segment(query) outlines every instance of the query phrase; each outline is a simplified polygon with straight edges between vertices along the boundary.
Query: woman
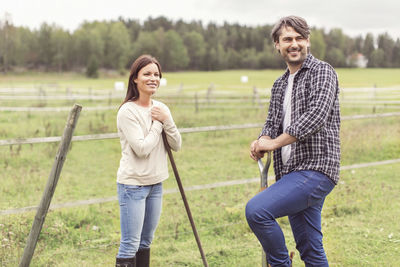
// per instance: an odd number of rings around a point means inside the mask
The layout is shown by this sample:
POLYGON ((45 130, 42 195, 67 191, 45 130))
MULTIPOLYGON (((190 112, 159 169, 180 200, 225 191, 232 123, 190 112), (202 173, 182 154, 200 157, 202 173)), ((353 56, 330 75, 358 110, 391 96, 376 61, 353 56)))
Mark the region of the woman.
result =
POLYGON ((152 95, 157 91, 162 74, 159 62, 154 58, 148 55, 142 55, 132 64, 126 97, 119 109, 117 117, 117 125, 122 151, 122 155, 117 175, 117 189, 120 208, 121 240, 116 262, 116 266, 124 267, 149 266, 150 258, 150 246, 161 214, 162 198, 162 182, 168 178, 167 153, 163 143, 162 130, 166 133, 167 139, 171 148, 176 151, 181 148, 181 137, 168 108, 165 104, 152 99, 152 95))

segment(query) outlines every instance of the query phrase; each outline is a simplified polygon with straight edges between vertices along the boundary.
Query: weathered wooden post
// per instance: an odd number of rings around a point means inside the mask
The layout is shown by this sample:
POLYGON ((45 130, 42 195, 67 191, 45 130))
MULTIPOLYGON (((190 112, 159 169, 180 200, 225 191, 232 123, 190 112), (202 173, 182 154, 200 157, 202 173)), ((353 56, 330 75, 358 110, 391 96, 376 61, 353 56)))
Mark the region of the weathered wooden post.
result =
POLYGON ((195 93, 195 97, 194 95, 195 99, 195 113, 198 113, 199 109, 198 96, 196 91, 195 93))
POLYGON ((92 102, 93 102, 92 89, 90 86, 88 89, 89 101, 92 102))
POLYGON ((41 86, 40 86, 38 90, 38 96, 39 106, 42 107, 46 106, 46 93, 41 86))
POLYGON ((67 105, 68 104, 70 104, 70 99, 69 101, 71 93, 71 89, 68 87, 67 86, 65 93, 65 97, 67 105))
POLYGON ((180 83, 180 86, 179 86, 177 91, 178 95, 181 95, 183 91, 183 83, 180 83))
POLYGON ((256 104, 256 103, 258 99, 258 90, 256 86, 254 86, 253 89, 253 94, 252 101, 253 105, 256 104))
POLYGON ((20 264, 19 267, 25 267, 29 266, 44 222, 46 216, 50 205, 51 200, 54 194, 59 177, 65 160, 75 127, 77 123, 82 107, 76 103, 70 112, 64 131, 57 154, 56 155, 50 175, 35 217, 33 223, 20 264))
POLYGON ((110 107, 112 103, 112 91, 110 91, 109 94, 108 102, 108 106, 110 107))
POLYGON ((207 102, 209 105, 211 101, 211 96, 214 88, 214 84, 212 82, 208 88, 206 96, 207 102))

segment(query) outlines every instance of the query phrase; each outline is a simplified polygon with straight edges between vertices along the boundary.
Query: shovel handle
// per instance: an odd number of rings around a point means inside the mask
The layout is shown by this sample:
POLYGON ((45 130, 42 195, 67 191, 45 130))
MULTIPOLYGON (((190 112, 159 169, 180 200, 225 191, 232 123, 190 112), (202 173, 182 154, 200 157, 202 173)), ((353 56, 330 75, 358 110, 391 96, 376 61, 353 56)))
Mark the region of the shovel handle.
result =
MULTIPOLYGON (((261 159, 262 158, 258 159, 258 165, 260 173, 260 192, 267 188, 268 186, 268 171, 270 166, 271 160, 271 151, 268 151, 267 154, 267 159, 265 165, 263 163, 261 159)), ((262 267, 267 267, 266 253, 262 248, 262 267)))
POLYGON ((260 191, 261 191, 268 187, 268 172, 271 162, 271 151, 268 151, 267 154, 267 159, 265 165, 263 163, 261 159, 258 159, 258 165, 260 173, 261 180, 260 185, 260 191))

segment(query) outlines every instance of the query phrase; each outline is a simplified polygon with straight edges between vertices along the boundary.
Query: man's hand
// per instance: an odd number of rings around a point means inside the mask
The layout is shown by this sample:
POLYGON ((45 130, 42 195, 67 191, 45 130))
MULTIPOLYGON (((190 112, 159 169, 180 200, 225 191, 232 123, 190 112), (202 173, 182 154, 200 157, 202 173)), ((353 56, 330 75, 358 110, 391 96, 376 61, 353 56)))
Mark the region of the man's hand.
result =
POLYGON ((259 139, 252 142, 250 148, 250 156, 253 160, 257 161, 259 159, 264 157, 265 152, 272 151, 276 149, 270 149, 272 148, 272 144, 274 144, 273 139, 272 139, 268 136, 261 136, 259 139))
POLYGON ((268 136, 261 136, 259 139, 252 142, 250 148, 250 157, 254 160, 256 161, 264 156, 265 152, 272 151, 273 151, 283 146, 288 145, 297 141, 297 139, 296 138, 285 133, 281 134, 281 135, 274 139, 268 136))
POLYGON ((264 153, 262 152, 257 152, 256 149, 258 141, 259 140, 255 140, 251 143, 250 150, 250 156, 252 159, 256 161, 264 156, 264 153))
POLYGON ((263 136, 259 138, 256 146, 255 149, 256 152, 262 152, 264 153, 269 151, 273 151, 278 148, 276 142, 276 140, 266 136, 263 136))

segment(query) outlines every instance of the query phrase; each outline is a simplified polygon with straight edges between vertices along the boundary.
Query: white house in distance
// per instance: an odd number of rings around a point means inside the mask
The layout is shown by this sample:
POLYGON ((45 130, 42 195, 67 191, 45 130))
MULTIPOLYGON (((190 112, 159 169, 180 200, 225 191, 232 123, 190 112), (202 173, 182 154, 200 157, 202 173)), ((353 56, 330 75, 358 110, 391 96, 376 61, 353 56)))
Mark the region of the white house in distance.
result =
POLYGON ((360 68, 366 68, 368 63, 368 60, 363 54, 359 53, 355 53, 347 58, 347 63, 352 66, 360 68))

